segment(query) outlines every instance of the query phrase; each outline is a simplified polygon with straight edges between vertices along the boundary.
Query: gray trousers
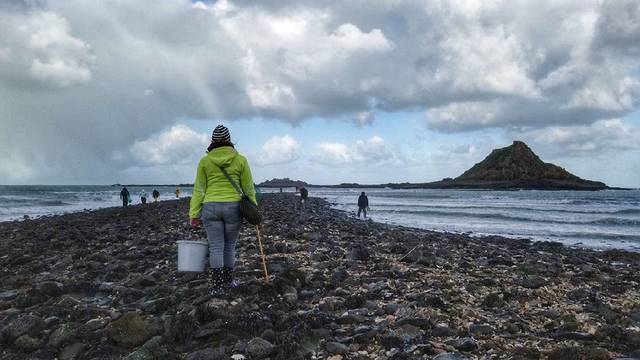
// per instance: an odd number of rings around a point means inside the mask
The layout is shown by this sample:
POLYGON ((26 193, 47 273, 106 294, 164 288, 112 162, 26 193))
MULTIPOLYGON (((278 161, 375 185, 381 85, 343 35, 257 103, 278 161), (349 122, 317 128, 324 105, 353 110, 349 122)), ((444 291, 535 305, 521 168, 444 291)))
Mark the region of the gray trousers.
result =
POLYGON ((242 221, 239 202, 211 202, 204 203, 201 217, 207 234, 209 245, 209 260, 211 268, 220 268, 224 267, 233 268, 235 261, 235 246, 238 239, 242 221))

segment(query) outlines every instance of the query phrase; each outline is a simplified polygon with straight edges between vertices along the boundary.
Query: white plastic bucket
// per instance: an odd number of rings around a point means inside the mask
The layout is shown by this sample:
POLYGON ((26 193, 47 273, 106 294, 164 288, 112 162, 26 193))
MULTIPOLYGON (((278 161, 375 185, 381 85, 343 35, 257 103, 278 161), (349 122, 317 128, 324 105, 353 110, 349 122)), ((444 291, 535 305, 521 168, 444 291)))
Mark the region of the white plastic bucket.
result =
POLYGON ((183 241, 177 241, 178 247, 178 272, 204 272, 205 268, 208 246, 207 242, 201 241, 194 241, 187 240, 183 241))

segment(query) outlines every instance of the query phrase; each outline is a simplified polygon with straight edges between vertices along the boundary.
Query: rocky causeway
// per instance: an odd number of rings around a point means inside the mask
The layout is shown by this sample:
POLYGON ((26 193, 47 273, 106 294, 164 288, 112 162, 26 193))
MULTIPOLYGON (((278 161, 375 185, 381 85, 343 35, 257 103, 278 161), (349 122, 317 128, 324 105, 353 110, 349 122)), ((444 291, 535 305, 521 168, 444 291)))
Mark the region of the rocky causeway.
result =
POLYGON ((223 297, 208 298, 206 274, 177 273, 177 240, 206 239, 204 230, 194 231, 187 226, 188 198, 141 206, 104 209, 0 224, 0 359, 190 359, 426 359, 449 360, 474 359, 546 359, 550 360, 640 358, 640 254, 618 251, 598 251, 570 248, 554 243, 434 232, 359 220, 331 208, 325 200, 310 198, 304 210, 295 210, 296 197, 286 194, 266 194, 262 206, 265 217, 262 233, 270 271, 270 286, 263 281, 255 227, 244 225, 237 249, 237 278, 241 284, 223 297))

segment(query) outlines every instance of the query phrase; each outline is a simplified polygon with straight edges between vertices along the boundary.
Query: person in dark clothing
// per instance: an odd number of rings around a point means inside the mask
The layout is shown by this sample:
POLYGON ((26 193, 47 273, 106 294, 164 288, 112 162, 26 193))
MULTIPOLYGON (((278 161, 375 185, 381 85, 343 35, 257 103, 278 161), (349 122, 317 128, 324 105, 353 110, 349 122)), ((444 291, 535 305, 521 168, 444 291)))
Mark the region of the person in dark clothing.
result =
POLYGON ((304 187, 302 187, 299 189, 301 197, 300 200, 300 207, 303 207, 308 197, 308 190, 304 187))
POLYGON ((120 196, 123 202, 123 207, 124 207, 128 206, 129 202, 129 198, 130 196, 129 192, 126 187, 122 187, 124 188, 121 190, 120 196))
POLYGON ((160 194, 158 190, 154 189, 152 193, 152 196, 154 200, 154 202, 157 202, 159 198, 160 194))
POLYGON ((358 213, 358 217, 360 217, 361 211, 364 215, 364 218, 368 217, 367 216, 367 210, 369 205, 368 202, 368 198, 365 194, 365 192, 362 192, 358 199, 358 206, 359 208, 358 213))

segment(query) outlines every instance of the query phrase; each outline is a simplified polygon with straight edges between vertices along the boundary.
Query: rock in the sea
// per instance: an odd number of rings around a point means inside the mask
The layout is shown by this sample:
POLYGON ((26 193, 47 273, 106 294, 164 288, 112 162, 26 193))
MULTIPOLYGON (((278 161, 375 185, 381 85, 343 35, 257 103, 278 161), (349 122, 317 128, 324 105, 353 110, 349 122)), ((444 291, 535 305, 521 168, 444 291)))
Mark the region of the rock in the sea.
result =
POLYGON ((124 314, 116 320, 110 323, 107 327, 107 334, 109 339, 120 346, 131 347, 142 345, 144 343, 154 335, 155 331, 153 324, 147 320, 146 321, 138 314, 134 312, 129 312, 124 314))
POLYGON ((275 346, 266 340, 259 337, 256 337, 249 341, 247 345, 247 351, 249 355, 253 358, 260 359, 264 358, 268 356, 275 350, 275 346))

